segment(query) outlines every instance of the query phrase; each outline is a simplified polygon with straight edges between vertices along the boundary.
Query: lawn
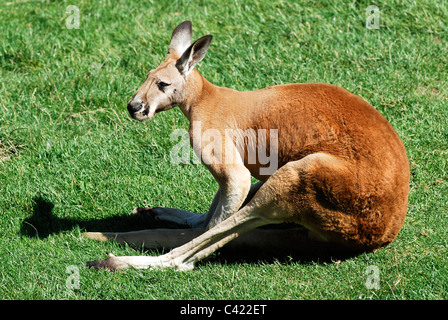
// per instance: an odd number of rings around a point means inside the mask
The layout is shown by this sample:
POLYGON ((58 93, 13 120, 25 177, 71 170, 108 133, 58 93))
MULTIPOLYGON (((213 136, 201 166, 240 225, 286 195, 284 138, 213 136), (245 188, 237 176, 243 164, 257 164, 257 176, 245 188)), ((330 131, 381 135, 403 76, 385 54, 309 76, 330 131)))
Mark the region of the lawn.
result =
POLYGON ((444 1, 299 1, 261 0, 239 1, 33 1, 7 0, 0 3, 0 227, 0 299, 9 299, 414 299, 448 299, 448 293, 448 161, 448 4, 444 1), (172 165, 168 154, 176 142, 169 139, 172 130, 189 127, 178 107, 156 115, 151 121, 139 123, 129 118, 125 104, 144 80, 146 74, 163 60, 173 28, 185 20, 192 20, 194 39, 209 33, 214 36, 209 52, 197 68, 213 84, 241 90, 252 90, 276 84, 300 82, 323 82, 338 85, 364 98, 389 120, 404 142, 409 157, 412 176, 408 215, 397 239, 385 249, 344 260, 327 261, 285 257, 242 259, 219 253, 199 263, 194 271, 128 270, 121 272, 94 271, 83 266, 85 261, 104 258, 106 251, 121 255, 158 254, 153 251, 84 239, 81 232, 139 229, 138 222, 129 218, 129 213, 135 206, 157 206, 176 207, 198 212, 206 212, 218 185, 203 166, 196 164, 172 165), (374 3, 379 9, 378 29, 366 29, 367 7, 374 3), (75 14, 70 4, 79 10, 79 25, 75 14), (372 285, 372 274, 378 281, 372 285))

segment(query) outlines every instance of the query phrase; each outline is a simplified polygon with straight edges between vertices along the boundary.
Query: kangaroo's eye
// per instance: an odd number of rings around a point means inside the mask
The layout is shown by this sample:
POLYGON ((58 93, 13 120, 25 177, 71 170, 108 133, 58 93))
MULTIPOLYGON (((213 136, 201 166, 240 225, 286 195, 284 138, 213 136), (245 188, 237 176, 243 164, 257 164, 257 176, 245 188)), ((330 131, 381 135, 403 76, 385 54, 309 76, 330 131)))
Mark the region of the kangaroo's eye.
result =
POLYGON ((167 87, 170 86, 170 84, 160 81, 158 82, 157 83, 158 88, 162 91, 164 91, 164 87, 165 88, 167 87))

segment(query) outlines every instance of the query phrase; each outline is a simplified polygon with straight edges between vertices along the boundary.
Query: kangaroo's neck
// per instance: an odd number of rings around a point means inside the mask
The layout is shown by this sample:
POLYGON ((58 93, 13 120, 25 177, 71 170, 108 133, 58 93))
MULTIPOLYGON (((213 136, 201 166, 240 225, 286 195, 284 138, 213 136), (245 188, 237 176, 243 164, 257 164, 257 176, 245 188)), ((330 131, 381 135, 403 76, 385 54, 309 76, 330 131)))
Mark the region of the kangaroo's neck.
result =
POLYGON ((194 69, 187 79, 187 83, 186 85, 188 89, 183 103, 179 105, 180 108, 186 117, 191 121, 193 112, 197 109, 204 105, 206 106, 208 100, 212 101, 217 95, 221 88, 212 84, 206 79, 195 69, 194 69))
POLYGON ((187 90, 183 103, 179 105, 180 108, 189 121, 207 121, 214 118, 214 121, 222 121, 221 125, 228 127, 234 127, 243 128, 251 126, 254 119, 254 114, 260 116, 269 106, 269 101, 276 92, 272 90, 240 91, 214 85, 202 76, 198 71, 194 69, 187 79, 187 90))

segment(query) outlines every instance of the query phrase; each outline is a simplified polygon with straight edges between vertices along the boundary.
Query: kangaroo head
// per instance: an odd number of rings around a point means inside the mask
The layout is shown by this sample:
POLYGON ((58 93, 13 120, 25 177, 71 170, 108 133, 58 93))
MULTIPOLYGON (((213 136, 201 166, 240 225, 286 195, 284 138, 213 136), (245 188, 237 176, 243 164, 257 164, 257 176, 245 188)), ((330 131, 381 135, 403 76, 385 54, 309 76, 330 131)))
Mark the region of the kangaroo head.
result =
POLYGON ((196 64, 204 58, 212 39, 211 35, 204 36, 191 44, 192 36, 192 25, 190 21, 185 21, 175 28, 172 35, 168 53, 164 62, 160 64, 157 68, 150 71, 145 82, 140 87, 128 103, 127 107, 131 117, 137 120, 142 121, 152 118, 156 113, 170 109, 183 103, 188 92, 187 81, 188 77, 196 64))

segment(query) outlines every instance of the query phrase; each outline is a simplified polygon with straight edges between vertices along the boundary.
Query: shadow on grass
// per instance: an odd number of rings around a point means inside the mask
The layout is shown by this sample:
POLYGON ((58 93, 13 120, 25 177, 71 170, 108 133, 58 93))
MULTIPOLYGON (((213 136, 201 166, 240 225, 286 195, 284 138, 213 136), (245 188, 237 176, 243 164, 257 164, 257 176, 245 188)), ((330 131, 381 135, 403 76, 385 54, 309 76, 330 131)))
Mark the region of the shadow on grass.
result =
POLYGON ((332 263, 339 263, 345 260, 353 258, 363 253, 360 251, 355 252, 349 249, 343 248, 338 244, 334 244, 321 242, 311 241, 308 238, 308 231, 304 229, 303 238, 292 245, 286 237, 281 245, 277 246, 263 247, 233 246, 229 245, 225 246, 215 253, 211 260, 223 264, 248 263, 269 263, 278 262, 283 264, 287 264, 291 262, 298 262, 302 264, 319 263, 317 264, 332 263))
MULTIPOLYGON (((297 230, 303 231, 303 235, 296 236, 295 240, 297 244, 292 246, 288 239, 284 239, 288 245, 271 246, 266 248, 228 245, 222 248, 205 261, 210 260, 225 264, 231 263, 252 262, 257 263, 261 261, 269 263, 276 261, 280 262, 323 263, 342 261, 357 256, 363 252, 347 251, 338 245, 309 241, 306 229, 296 226, 297 230)), ((33 207, 31 217, 24 219, 20 231, 23 236, 44 239, 50 235, 69 230, 77 226, 83 230, 93 232, 125 232, 146 229, 167 228, 166 224, 162 225, 148 216, 124 214, 102 219, 87 219, 59 218, 53 214, 54 203, 41 196, 33 198, 33 207)), ((282 228, 282 225, 276 225, 272 228, 282 228)), ((284 225, 283 228, 291 228, 291 225, 284 225)), ((165 252, 160 249, 160 253, 165 252)))
POLYGON ((69 230, 77 226, 82 230, 96 232, 94 231, 109 232, 124 232, 142 229, 156 228, 161 227, 159 223, 153 219, 136 215, 132 215, 128 213, 107 218, 99 219, 90 219, 60 218, 55 216, 53 212, 54 204, 43 196, 38 196, 33 199, 33 207, 31 216, 23 220, 20 232, 24 236, 42 239, 46 239, 49 235, 58 233, 69 230))

